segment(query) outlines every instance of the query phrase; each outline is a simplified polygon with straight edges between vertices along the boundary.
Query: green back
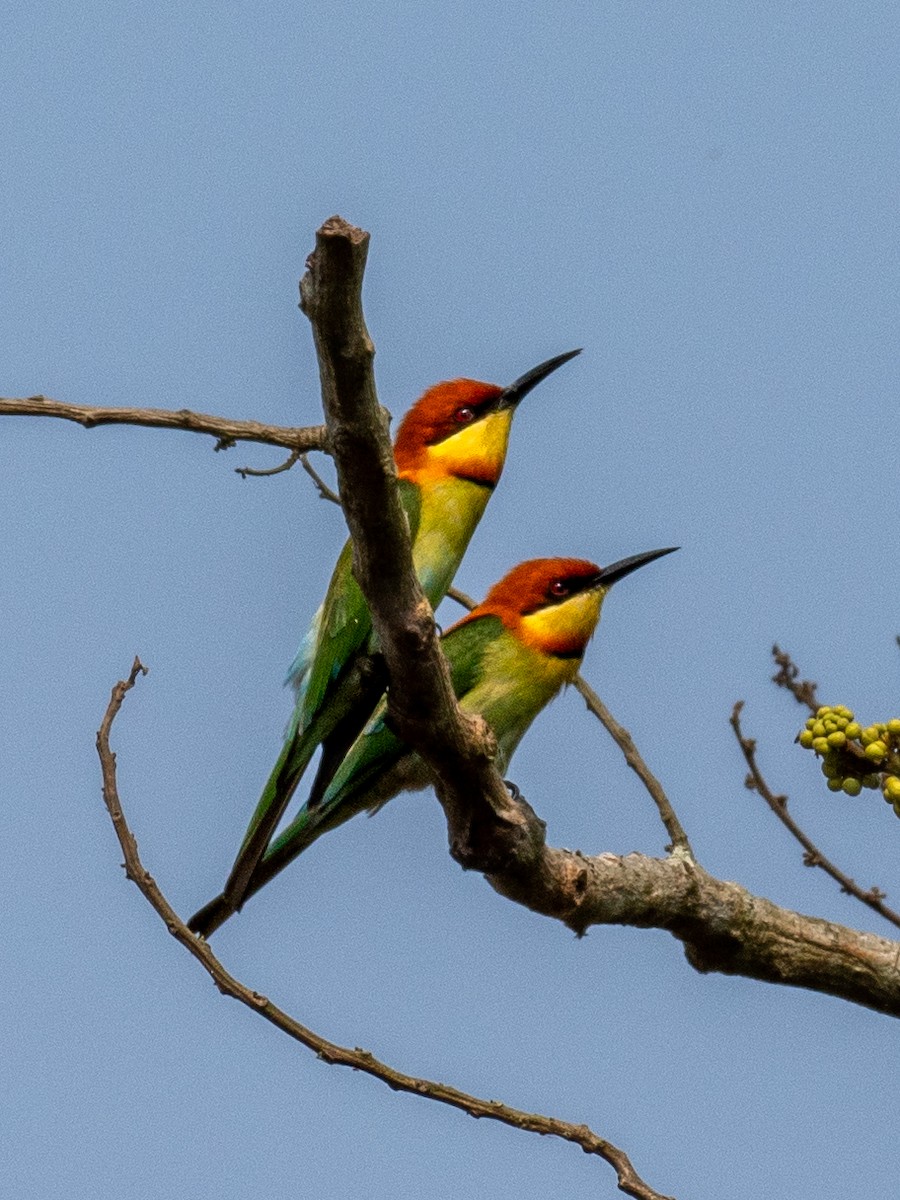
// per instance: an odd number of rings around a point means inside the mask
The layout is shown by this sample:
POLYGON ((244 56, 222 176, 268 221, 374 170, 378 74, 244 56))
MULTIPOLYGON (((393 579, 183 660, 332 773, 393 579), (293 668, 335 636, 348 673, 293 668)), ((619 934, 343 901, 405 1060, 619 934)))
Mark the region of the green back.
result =
MULTIPOLYGON (((289 681, 297 688, 298 700, 291 732, 303 732, 309 727, 333 687, 356 652, 368 642, 371 631, 371 618, 367 603, 352 573, 352 542, 348 539, 337 561, 323 604, 317 613, 289 673, 289 681)), ((400 480, 398 485, 401 503, 408 519, 411 539, 415 539, 418 528, 420 509, 419 489, 408 481, 400 480)))

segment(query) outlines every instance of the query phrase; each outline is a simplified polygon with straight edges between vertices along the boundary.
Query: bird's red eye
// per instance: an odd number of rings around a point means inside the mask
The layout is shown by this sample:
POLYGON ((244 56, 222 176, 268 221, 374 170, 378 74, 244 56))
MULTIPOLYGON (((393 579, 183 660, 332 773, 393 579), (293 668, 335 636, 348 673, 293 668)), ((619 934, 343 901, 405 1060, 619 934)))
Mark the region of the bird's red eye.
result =
POLYGON ((561 597, 567 595, 570 589, 564 580, 556 579, 550 585, 549 590, 550 594, 557 597, 561 597))
POLYGON ((454 419, 457 423, 462 425, 470 423, 475 419, 475 413, 472 408, 463 406, 455 411, 454 419))

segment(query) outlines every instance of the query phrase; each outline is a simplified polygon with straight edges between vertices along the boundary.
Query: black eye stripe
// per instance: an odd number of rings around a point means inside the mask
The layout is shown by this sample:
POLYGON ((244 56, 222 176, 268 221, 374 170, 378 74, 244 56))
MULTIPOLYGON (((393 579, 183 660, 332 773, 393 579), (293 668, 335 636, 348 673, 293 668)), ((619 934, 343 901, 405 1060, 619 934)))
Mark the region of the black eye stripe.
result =
POLYGON ((459 406, 452 415, 446 418, 444 427, 439 429, 427 440, 426 445, 436 445, 446 440, 464 428, 468 427, 499 409, 496 399, 491 398, 480 403, 473 403, 459 406), (463 421, 457 419, 459 412, 468 411, 472 413, 471 419, 463 421))
POLYGON ((468 473, 464 470, 456 470, 451 473, 454 478, 464 481, 485 489, 490 492, 494 491, 496 487, 496 483, 488 479, 482 478, 475 474, 468 473))
POLYGON ((544 598, 522 612, 523 617, 542 610, 556 606, 569 600, 581 593, 591 590, 596 586, 598 581, 595 576, 580 576, 564 577, 551 582, 547 589, 544 598), (557 594, 552 591, 554 584, 562 584, 567 589, 563 593, 557 594))

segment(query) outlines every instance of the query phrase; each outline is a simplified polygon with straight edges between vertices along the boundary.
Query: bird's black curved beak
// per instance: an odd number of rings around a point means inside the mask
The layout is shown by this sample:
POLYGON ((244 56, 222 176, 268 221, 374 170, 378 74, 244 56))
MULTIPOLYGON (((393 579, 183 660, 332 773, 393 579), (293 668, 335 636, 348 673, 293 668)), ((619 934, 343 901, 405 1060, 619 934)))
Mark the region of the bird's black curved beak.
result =
POLYGON ((514 407, 538 384, 559 367, 582 352, 580 348, 556 356, 542 363, 528 371, 503 390, 497 404, 498 409, 514 407))
POLYGON ((671 547, 646 552, 627 557, 601 569, 596 581, 596 586, 608 587, 643 566, 661 557, 680 549, 680 547, 671 547))

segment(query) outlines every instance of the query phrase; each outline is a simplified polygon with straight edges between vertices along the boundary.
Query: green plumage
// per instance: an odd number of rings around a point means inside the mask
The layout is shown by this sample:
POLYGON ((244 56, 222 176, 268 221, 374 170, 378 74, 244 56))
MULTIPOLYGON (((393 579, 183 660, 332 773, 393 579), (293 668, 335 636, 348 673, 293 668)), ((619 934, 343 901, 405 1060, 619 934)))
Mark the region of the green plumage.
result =
MULTIPOLYGON (((323 754, 311 795, 319 796, 372 714, 386 684, 372 629, 369 609, 352 573, 352 543, 348 541, 340 554, 323 603, 316 614, 288 676, 298 696, 281 753, 256 806, 223 892, 190 919, 190 928, 207 935, 243 903, 251 878, 298 784, 320 745, 323 754)), ((399 495, 409 523, 415 568, 426 595, 433 608, 443 599, 490 496, 490 490, 470 481, 450 478, 424 492, 408 480, 399 480, 399 495)))
MULTIPOLYGON (((518 743, 539 712, 576 673, 580 659, 559 660, 540 653, 515 636, 495 613, 468 618, 447 632, 441 645, 449 664, 454 690, 463 712, 484 716, 497 738, 497 768, 504 772, 518 743)), ((432 781, 425 765, 385 724, 387 703, 383 699, 373 718, 355 742, 317 803, 306 802, 291 823, 273 840, 254 873, 246 893, 251 896, 323 834, 334 829, 362 811, 374 812, 400 791, 423 789, 432 781)))
MULTIPOLYGON (((290 734, 302 733, 309 728, 356 653, 364 647, 371 633, 371 619, 368 607, 352 572, 352 542, 348 539, 338 559, 323 603, 313 619, 310 629, 288 675, 288 680, 297 692, 297 703, 290 734)), ((421 501, 420 488, 406 480, 399 480, 398 486, 399 497, 408 522, 411 541, 415 544, 420 525, 421 501)))
MULTIPOLYGON (((367 678, 361 652, 372 649, 371 615, 352 572, 352 542, 348 539, 337 560, 324 601, 316 615, 287 678, 297 691, 297 700, 282 750, 268 779, 253 814, 223 892, 228 904, 239 900, 292 795, 318 747, 323 745, 325 760, 330 768, 336 766, 367 720, 383 690, 383 678, 372 671, 367 678)), ((401 479, 397 487, 413 540, 417 536, 421 507, 419 488, 401 479)))
MULTIPOLYGON (((520 401, 542 380, 578 353, 576 349, 543 362, 505 388, 462 378, 430 388, 403 419, 395 445, 395 461, 400 472, 399 495, 409 524, 414 569, 433 609, 444 598, 503 468, 512 416, 520 401)), ((287 676, 298 695, 285 744, 256 807, 222 894, 189 920, 191 929, 206 936, 243 903, 249 881, 317 747, 323 752, 312 795, 315 801, 325 794, 330 780, 372 713, 386 682, 369 660, 377 654, 368 607, 352 573, 352 546, 348 542, 338 560, 326 594, 287 676)))

